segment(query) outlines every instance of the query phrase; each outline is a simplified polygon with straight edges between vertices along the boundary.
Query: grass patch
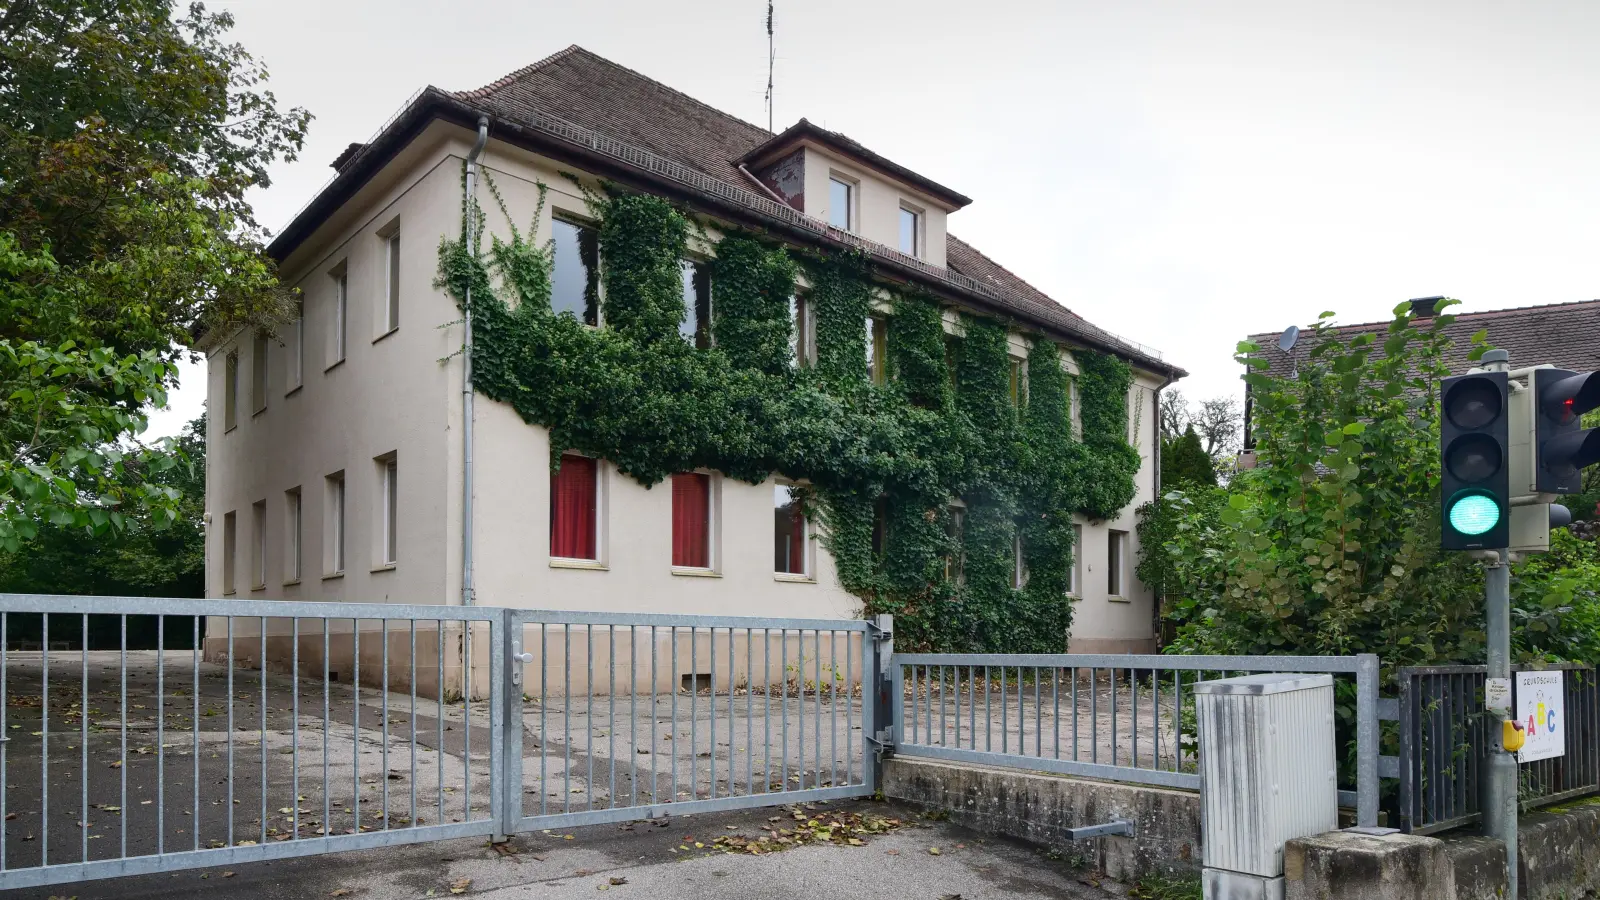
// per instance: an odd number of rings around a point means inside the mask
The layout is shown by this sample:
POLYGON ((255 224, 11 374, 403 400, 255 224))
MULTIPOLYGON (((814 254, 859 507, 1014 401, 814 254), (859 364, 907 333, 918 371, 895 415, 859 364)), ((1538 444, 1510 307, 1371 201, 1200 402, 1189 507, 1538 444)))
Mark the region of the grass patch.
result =
POLYGON ((1142 900, 1202 900, 1202 885, 1198 876, 1189 876, 1179 877, 1163 875, 1150 875, 1139 879, 1130 890, 1128 896, 1142 900))

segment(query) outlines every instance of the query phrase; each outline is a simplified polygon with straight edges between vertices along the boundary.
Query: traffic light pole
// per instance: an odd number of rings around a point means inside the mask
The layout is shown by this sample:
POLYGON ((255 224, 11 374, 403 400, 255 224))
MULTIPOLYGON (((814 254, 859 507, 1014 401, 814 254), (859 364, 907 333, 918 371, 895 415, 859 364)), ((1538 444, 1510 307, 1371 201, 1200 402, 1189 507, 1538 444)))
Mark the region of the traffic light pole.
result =
MULTIPOLYGON (((1518 898, 1518 764, 1515 754, 1506 748, 1500 739, 1491 744, 1483 801, 1483 819, 1487 835, 1503 842, 1506 851, 1507 897, 1518 898)), ((1510 555, 1508 549, 1479 551, 1486 560, 1487 677, 1492 684, 1498 678, 1502 684, 1510 680, 1510 555)), ((1483 369, 1493 372, 1509 371, 1509 354, 1504 350, 1491 350, 1483 356, 1483 369)), ((1502 718, 1510 718, 1509 714, 1502 710, 1502 718)))
MULTIPOLYGON (((1506 897, 1518 897, 1518 764, 1514 753, 1507 751, 1497 738, 1490 750, 1483 808, 1485 830, 1488 835, 1503 842, 1506 849, 1508 889, 1506 897)), ((1489 680, 1510 678, 1510 575, 1508 550, 1486 552, 1495 556, 1486 568, 1487 656, 1487 676, 1489 680)))

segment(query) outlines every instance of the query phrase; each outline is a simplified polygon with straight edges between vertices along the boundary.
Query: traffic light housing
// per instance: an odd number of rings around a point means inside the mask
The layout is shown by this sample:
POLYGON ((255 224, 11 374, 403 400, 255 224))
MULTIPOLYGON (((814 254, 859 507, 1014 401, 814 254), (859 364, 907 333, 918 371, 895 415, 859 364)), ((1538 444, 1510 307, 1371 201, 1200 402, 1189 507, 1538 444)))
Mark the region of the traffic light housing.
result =
POLYGON ((1534 400, 1534 450, 1535 492, 1541 494, 1572 494, 1582 492, 1582 469, 1600 461, 1600 429, 1583 429, 1581 422, 1583 414, 1600 406, 1600 373, 1578 373, 1558 368, 1534 368, 1531 373, 1531 384, 1534 400))
POLYGON ((1510 531, 1509 422, 1509 380, 1507 372, 1478 372, 1445 378, 1441 385, 1441 422, 1442 548, 1449 550, 1501 549, 1509 546, 1510 531))

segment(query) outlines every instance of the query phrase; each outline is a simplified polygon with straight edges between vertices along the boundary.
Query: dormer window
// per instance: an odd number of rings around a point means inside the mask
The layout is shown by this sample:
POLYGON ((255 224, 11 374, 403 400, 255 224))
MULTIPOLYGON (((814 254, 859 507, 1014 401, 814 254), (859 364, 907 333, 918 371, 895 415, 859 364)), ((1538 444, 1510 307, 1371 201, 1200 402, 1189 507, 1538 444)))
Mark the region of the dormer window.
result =
POLYGON ((922 256, 922 216, 920 212, 902 205, 899 211, 899 250, 906 255, 919 258, 922 256))
POLYGON ((855 198, 855 186, 835 176, 830 178, 829 209, 829 224, 842 230, 850 230, 853 217, 855 198))

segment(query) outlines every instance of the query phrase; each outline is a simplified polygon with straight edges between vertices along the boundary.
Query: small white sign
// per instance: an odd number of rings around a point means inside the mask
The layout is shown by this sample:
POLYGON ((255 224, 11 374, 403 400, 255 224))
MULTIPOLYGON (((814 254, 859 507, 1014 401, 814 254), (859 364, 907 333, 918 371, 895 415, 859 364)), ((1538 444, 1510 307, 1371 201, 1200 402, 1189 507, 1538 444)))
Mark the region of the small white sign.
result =
POLYGON ((1487 709, 1508 712, 1511 708, 1511 678, 1489 678, 1486 683, 1485 696, 1485 705, 1487 709))
POLYGON ((1563 756, 1566 730, 1564 703, 1563 671, 1550 671, 1516 672, 1516 702, 1517 720, 1524 730, 1525 742, 1518 756, 1521 763, 1563 756))

